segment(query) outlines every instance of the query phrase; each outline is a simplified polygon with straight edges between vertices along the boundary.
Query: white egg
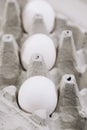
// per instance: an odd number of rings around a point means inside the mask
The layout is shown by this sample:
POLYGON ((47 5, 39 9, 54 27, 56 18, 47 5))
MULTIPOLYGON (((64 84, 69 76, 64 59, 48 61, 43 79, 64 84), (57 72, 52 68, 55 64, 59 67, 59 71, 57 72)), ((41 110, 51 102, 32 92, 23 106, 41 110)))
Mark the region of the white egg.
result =
POLYGON ((43 76, 35 76, 33 77, 32 77, 26 80, 21 87, 18 94, 18 101, 20 106, 24 111, 32 113, 40 109, 42 109, 46 110, 49 115, 53 112, 54 112, 55 109, 57 104, 57 94, 54 83, 49 79, 43 76))
POLYGON ((48 32, 49 33, 53 30, 54 26, 55 22, 54 24, 55 20, 55 15, 54 11, 48 2, 47 2, 43 0, 36 0, 34 1, 29 2, 31 1, 29 1, 26 5, 23 11, 22 20, 23 18, 23 24, 25 31, 29 33, 29 28, 31 28, 31 26, 36 15, 37 16, 41 16, 43 19, 45 25, 48 32))
POLYGON ((38 54, 42 56, 46 65, 47 69, 49 70, 54 66, 56 58, 56 50, 53 42, 47 35, 41 34, 36 34, 34 35, 33 35, 27 39, 23 45, 22 49, 21 50, 21 57, 22 63, 24 68, 27 69, 28 67, 28 65, 30 61, 33 54, 38 54))

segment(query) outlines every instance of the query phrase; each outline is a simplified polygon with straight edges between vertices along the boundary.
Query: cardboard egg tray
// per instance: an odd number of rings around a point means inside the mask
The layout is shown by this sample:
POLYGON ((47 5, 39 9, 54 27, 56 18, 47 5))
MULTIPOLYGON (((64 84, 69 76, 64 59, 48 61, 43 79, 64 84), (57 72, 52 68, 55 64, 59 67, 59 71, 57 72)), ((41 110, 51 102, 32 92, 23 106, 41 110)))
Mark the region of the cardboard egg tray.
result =
MULTIPOLYGON (((55 21, 53 30, 50 32, 48 32, 46 27, 42 18, 37 16, 35 21, 33 22, 28 34, 24 29, 23 22, 22 14, 25 6, 29 1, 25 0, 0 0, 0 130, 86 130, 87 128, 86 124, 87 114, 87 102, 86 104, 87 96, 87 89, 86 91, 87 83, 87 34, 86 25, 85 27, 69 17, 67 17, 60 11, 56 10, 56 6, 53 6, 55 13, 55 21), (43 117, 42 115, 43 111, 38 112, 36 111, 31 114, 24 112, 20 107, 18 103, 18 98, 17 100, 18 93, 22 84, 29 78, 37 75, 41 75, 46 77, 50 79, 55 85, 56 92, 58 93, 58 102, 55 110, 49 118, 45 113, 43 117), (33 58, 32 56, 27 69, 24 68, 23 62, 21 58, 22 53, 22 49, 25 42, 28 38, 39 33, 41 33, 49 37, 53 41, 56 52, 56 58, 55 62, 52 67, 48 69, 45 62, 43 61, 43 57, 39 54, 39 60, 36 53, 33 58)), ((52 4, 52 0, 48 2, 52 4)), ((49 51, 49 47, 47 50, 49 51)))

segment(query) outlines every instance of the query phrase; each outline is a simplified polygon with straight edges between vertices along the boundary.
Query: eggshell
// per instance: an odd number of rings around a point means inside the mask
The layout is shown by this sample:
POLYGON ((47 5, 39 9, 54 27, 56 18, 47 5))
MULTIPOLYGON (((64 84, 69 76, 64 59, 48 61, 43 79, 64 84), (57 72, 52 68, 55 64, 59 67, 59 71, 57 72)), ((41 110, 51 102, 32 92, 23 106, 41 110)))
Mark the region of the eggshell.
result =
POLYGON ((35 111, 40 110, 38 109, 42 109, 46 110, 49 115, 54 111, 57 104, 57 94, 54 83, 49 79, 43 76, 35 76, 33 77, 32 77, 26 80, 20 88, 18 95, 18 101, 20 106, 24 111, 32 113, 35 111))
POLYGON ((25 41, 23 47, 22 45, 21 54, 21 58, 23 66, 27 71, 28 65, 33 54, 40 54, 43 58, 47 68, 49 70, 54 66, 56 58, 56 50, 53 42, 47 35, 41 34, 37 34, 33 35, 30 37, 25 41))
POLYGON ((31 1, 29 1, 26 5, 23 11, 22 20, 23 18, 23 24, 25 31, 29 33, 29 30, 33 24, 34 20, 33 22, 35 16, 41 16, 43 19, 44 23, 46 26, 46 28, 49 34, 52 30, 53 30, 55 21, 55 14, 53 9, 49 3, 43 0, 36 0, 34 1, 29 2, 31 1))

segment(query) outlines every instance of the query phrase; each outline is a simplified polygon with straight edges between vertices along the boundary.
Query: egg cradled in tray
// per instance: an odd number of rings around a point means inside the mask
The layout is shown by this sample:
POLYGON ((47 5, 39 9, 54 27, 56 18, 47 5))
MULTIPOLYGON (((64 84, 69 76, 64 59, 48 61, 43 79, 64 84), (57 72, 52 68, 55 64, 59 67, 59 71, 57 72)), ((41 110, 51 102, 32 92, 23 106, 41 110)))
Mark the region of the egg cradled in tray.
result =
POLYGON ((21 51, 21 58, 22 64, 26 71, 28 68, 28 67, 30 60, 32 56, 32 55, 36 54, 40 54, 43 58, 47 68, 49 70, 54 66, 56 59, 56 51, 55 46, 51 38, 48 36, 44 34, 39 34, 41 33, 30 36, 28 39, 27 38, 23 45, 21 51))
POLYGON ((46 110, 47 114, 49 115, 53 113, 56 107, 57 103, 57 96, 58 98, 57 92, 55 88, 55 86, 53 82, 49 79, 43 76, 37 75, 39 76, 34 76, 26 80, 22 85, 19 90, 18 97, 18 101, 19 105, 23 110, 27 112, 32 113, 36 111, 41 109, 46 110))
POLYGON ((24 8, 22 16, 24 30, 28 33, 30 32, 30 29, 34 22, 36 16, 40 16, 43 20, 45 26, 48 33, 52 32, 54 28, 55 22, 55 13, 53 9, 49 3, 47 1, 43 0, 34 0, 36 1, 31 1, 27 2, 27 3, 24 8))

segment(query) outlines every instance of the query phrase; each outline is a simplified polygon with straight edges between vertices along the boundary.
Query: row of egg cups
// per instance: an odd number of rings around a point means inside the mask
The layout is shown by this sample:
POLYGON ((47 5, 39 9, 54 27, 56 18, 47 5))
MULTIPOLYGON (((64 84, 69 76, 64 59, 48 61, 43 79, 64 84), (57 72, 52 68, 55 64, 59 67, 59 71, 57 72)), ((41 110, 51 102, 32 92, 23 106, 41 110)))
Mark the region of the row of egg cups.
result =
MULTIPOLYGON (((18 97, 18 102, 20 106, 23 110, 31 113, 36 110, 39 109, 43 109, 47 111, 49 115, 53 112, 56 106, 57 102, 57 94, 54 83, 49 79, 48 78, 43 76, 37 75, 38 76, 34 76, 26 80, 20 88, 19 90, 18 97)), ((28 69, 28 65, 30 61, 33 54, 38 54, 36 58, 37 60, 42 56, 46 65, 47 69, 49 70, 54 66, 56 59, 56 49, 53 42, 51 38, 50 39, 47 35, 41 34, 35 34, 28 38, 23 45, 22 49, 21 50, 21 58, 24 69, 26 70, 28 69)), ((38 19, 41 16, 43 16, 44 23, 48 33, 52 32, 53 28, 54 28, 55 18, 55 14, 52 8, 46 1, 41 0, 35 0, 37 1, 32 1, 27 3, 24 9, 23 14, 23 24, 24 28, 27 33, 30 33, 30 29, 32 25, 35 15, 36 15, 38 19)))
MULTIPOLYGON (((18 100, 20 107, 24 110, 28 112, 32 112, 37 109, 44 109, 48 112, 49 116, 54 110, 56 106, 57 102, 57 94, 54 83, 49 79, 45 77, 41 76, 36 76, 29 78, 22 86, 19 91, 18 98, 18 100)), ((23 66, 26 70, 28 68, 28 64, 31 59, 31 56, 36 53, 37 54, 38 54, 37 58, 40 58, 40 55, 43 56, 44 61, 48 70, 49 70, 54 66, 56 58, 56 50, 53 42, 47 35, 41 34, 37 34, 30 37, 30 38, 26 40, 22 48, 22 50, 21 54, 22 54, 21 58, 23 65, 23 66)), ((25 31, 28 33, 30 32, 30 29, 32 25, 32 21, 35 14, 37 14, 40 18, 40 15, 43 16, 43 17, 48 34, 49 33, 53 30, 54 26, 55 18, 55 14, 53 10, 49 4, 45 1, 33 1, 27 4, 26 5, 23 12, 23 23, 25 31), (26 19, 28 18, 29 20, 26 19), (45 11, 44 9, 45 7, 45 11)))

